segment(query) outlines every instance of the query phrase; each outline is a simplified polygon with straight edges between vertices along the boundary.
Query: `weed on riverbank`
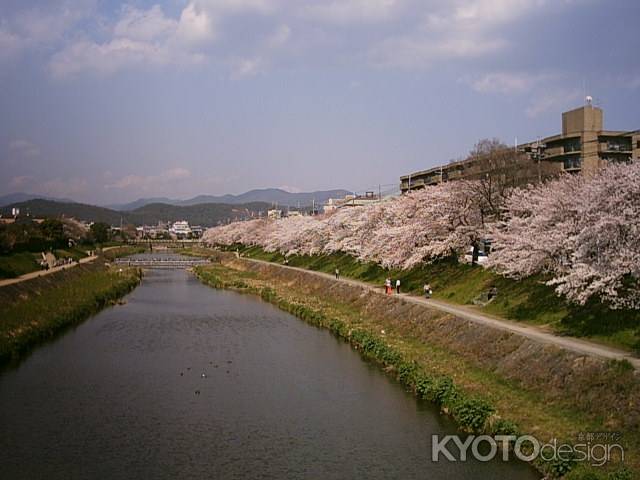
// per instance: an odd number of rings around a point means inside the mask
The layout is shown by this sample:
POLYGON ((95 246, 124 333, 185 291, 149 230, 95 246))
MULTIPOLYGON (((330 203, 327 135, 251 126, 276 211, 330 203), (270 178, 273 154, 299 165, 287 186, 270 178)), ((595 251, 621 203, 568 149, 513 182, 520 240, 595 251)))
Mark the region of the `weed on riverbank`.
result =
POLYGON ((0 366, 18 358, 35 345, 52 337, 69 326, 75 325, 131 291, 140 282, 141 272, 137 269, 120 269, 106 267, 101 263, 79 265, 45 276, 0 288, 0 366))
MULTIPOLYGON (((569 303, 555 293, 554 289, 544 284, 543 278, 537 276, 515 281, 478 266, 463 264, 454 259, 447 259, 403 271, 385 269, 374 263, 364 263, 346 254, 337 253, 329 255, 307 256, 288 256, 288 265, 331 274, 338 268, 342 276, 382 286, 386 278, 401 279, 403 291, 422 296, 424 283, 430 283, 434 298, 461 305, 472 305, 476 299, 481 298, 494 286, 498 293, 495 299, 485 306, 477 306, 479 311, 507 319, 538 325, 544 325, 559 334, 585 338, 626 350, 640 352, 640 310, 611 310, 606 305, 593 300, 582 306, 569 303)), ((236 245, 227 249, 231 251, 238 251, 242 256, 283 264, 286 257, 277 252, 265 252, 262 248, 236 245)))
MULTIPOLYGON (((541 439, 548 440, 554 437, 570 441, 578 431, 599 431, 603 428, 601 420, 588 417, 567 405, 547 401, 542 394, 525 390, 512 381, 473 365, 451 352, 421 341, 409 331, 402 330, 395 324, 367 315, 355 304, 336 302, 335 298, 320 298, 294 281, 287 282, 284 278, 269 279, 254 271, 237 270, 226 266, 217 265, 196 268, 196 273, 202 281, 216 288, 230 288, 242 292, 255 294, 314 325, 328 329, 351 344, 366 358, 376 362, 418 396, 438 404, 442 411, 452 416, 465 432, 500 434, 530 433, 541 439)), ((573 479, 598 479, 619 478, 610 475, 623 475, 623 470, 607 473, 601 469, 590 469, 583 464, 569 462, 543 463, 535 465, 549 477, 558 477, 571 470, 573 479)), ((636 447, 638 439, 625 437, 636 447)))

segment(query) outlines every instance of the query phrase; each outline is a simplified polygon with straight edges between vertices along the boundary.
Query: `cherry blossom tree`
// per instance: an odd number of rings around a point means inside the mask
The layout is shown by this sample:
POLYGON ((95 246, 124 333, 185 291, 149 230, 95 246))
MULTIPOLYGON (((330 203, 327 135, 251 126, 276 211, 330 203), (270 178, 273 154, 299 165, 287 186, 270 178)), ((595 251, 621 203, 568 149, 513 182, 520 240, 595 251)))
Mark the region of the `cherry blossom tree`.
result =
POLYGON ((614 308, 640 308, 640 162, 627 165, 613 165, 592 176, 566 176, 538 187, 519 190, 508 199, 505 209, 505 220, 491 228, 496 250, 490 258, 490 264, 500 272, 513 277, 524 277, 538 273, 546 273, 552 278, 546 283, 556 287, 556 291, 572 301, 582 304, 595 297, 610 304, 614 308))
POLYGON ((407 269, 435 259, 458 255, 487 235, 492 239, 493 249, 488 265, 506 276, 521 278, 542 273, 558 293, 582 305, 591 298, 599 298, 615 308, 640 308, 640 161, 631 164, 611 166, 592 176, 566 175, 539 185, 511 189, 503 200, 502 213, 493 224, 483 225, 487 218, 483 198, 478 197, 478 181, 456 181, 430 187, 372 205, 360 207, 344 207, 331 214, 314 217, 290 217, 277 220, 263 219, 235 223, 207 230, 205 242, 228 245, 236 243, 261 246, 267 250, 291 254, 311 255, 344 252, 362 261, 372 261, 386 267, 407 269))

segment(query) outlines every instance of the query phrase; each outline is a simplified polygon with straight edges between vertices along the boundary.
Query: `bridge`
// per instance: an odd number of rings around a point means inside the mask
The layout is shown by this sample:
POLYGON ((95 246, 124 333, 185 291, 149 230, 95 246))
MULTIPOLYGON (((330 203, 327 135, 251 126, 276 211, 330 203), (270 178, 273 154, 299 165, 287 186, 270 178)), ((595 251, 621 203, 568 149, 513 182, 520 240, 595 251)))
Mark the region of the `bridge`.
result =
POLYGON ((187 268, 202 265, 206 265, 210 263, 209 260, 201 258, 182 258, 178 259, 174 258, 165 258, 161 257, 153 258, 128 258, 119 258, 115 260, 115 264, 138 267, 151 268, 187 268))

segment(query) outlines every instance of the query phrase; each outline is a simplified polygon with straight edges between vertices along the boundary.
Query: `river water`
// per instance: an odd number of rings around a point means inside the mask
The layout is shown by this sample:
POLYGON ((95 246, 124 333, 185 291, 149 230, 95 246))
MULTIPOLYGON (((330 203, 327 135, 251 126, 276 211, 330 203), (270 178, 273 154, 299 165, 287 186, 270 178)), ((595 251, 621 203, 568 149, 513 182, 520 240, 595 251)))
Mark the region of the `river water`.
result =
POLYGON ((494 479, 532 480, 540 477, 529 466, 518 462, 431 462, 431 434, 456 434, 455 425, 430 404, 418 401, 376 367, 364 361, 347 344, 254 297, 212 289, 201 284, 190 274, 181 270, 149 270, 140 287, 126 298, 126 304, 105 310, 54 341, 36 349, 22 364, 0 374, 0 479, 200 479, 302 478, 335 479, 361 478, 494 479))

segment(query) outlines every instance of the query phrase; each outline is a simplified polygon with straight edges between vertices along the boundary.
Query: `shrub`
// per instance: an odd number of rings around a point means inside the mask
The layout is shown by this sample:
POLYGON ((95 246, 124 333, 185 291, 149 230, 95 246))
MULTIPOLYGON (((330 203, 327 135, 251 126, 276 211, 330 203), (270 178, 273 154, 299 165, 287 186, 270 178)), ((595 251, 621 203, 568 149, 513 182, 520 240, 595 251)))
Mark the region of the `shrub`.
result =
POLYGON ((462 427, 473 432, 480 432, 484 431, 485 426, 491 414, 493 414, 495 410, 489 403, 482 399, 476 398, 460 399, 454 407, 453 415, 462 427))

